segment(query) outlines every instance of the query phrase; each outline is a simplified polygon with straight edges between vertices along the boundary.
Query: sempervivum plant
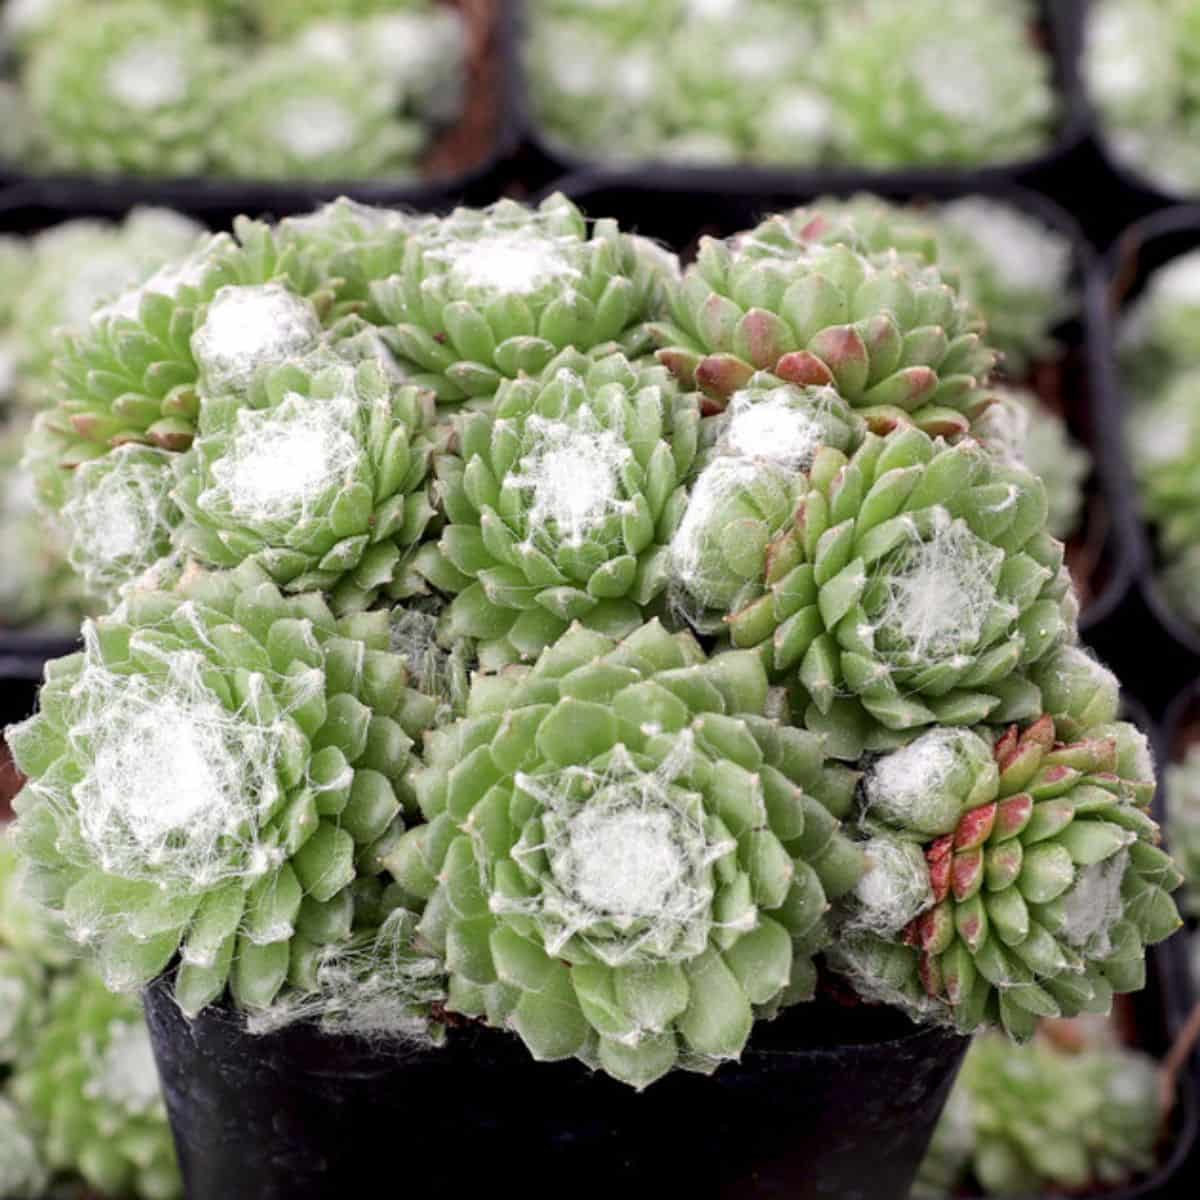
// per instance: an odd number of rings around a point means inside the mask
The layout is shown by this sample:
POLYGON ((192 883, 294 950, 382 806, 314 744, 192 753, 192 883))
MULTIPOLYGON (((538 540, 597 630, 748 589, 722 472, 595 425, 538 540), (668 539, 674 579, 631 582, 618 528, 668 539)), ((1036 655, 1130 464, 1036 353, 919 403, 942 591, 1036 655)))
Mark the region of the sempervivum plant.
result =
POLYGON ((94 947, 107 980, 113 987, 136 988, 181 955, 175 993, 185 1011, 195 1012, 224 992, 227 984, 242 1007, 266 1008, 289 979, 301 981, 320 946, 346 938, 356 918, 356 880, 379 873, 379 854, 399 827, 399 788, 414 734, 426 725, 434 704, 407 687, 403 662, 391 652, 388 615, 383 611, 336 620, 318 594, 285 599, 263 571, 248 563, 231 573, 213 574, 189 567, 174 590, 132 592, 112 615, 85 626, 83 651, 50 667, 38 714, 10 731, 10 748, 29 782, 18 798, 18 838, 40 896, 63 916, 73 937, 94 947))
POLYGON ((1123 164, 1153 179, 1161 187, 1190 193, 1200 188, 1200 156, 1195 153, 1195 136, 1200 118, 1200 95, 1194 77, 1200 57, 1200 24, 1193 6, 1185 0, 1099 0, 1088 9, 1083 69, 1090 98, 1096 108, 1108 147, 1123 164))
POLYGON ((1142 1053, 1115 1046, 1090 1047, 1073 1054, 1058 1047, 1047 1036, 1015 1049, 1003 1038, 992 1035, 979 1038, 969 1052, 913 1192, 913 1200, 944 1200, 962 1193, 1001 1197, 1103 1191, 1152 1168, 1161 1125, 1158 1073, 1154 1062, 1142 1053))
POLYGON ((1056 107, 1049 59, 1030 39, 1028 8, 1023 4, 965 0, 949 8, 936 0, 861 0, 831 7, 822 59, 825 85, 833 108, 832 130, 838 158, 872 167, 911 164, 968 164, 1028 157, 1047 144, 1056 107))
POLYGON ((227 82, 221 117, 210 137, 214 169, 227 176, 272 179, 361 179, 411 173, 426 137, 420 124, 398 118, 394 86, 385 69, 368 61, 344 62, 300 48, 279 47, 259 54, 238 77, 227 82))
MULTIPOLYGON (((382 592, 401 598, 421 586, 406 567, 434 512, 426 486, 432 457, 433 394, 391 382, 376 361, 353 366, 326 355, 276 366, 263 380, 258 403, 246 403, 235 395, 208 399, 200 418, 200 431, 190 451, 176 460, 178 484, 173 495, 186 517, 176 544, 202 563, 230 567, 252 557, 288 592, 324 591, 338 612, 367 608, 382 592)), ((115 458, 110 454, 80 468, 79 475, 115 458)))
POLYGON ((1148 392, 1178 371, 1200 366, 1200 338, 1196 333, 1200 310, 1200 251, 1181 254, 1150 274, 1141 293, 1127 311, 1120 330, 1118 343, 1123 371, 1140 392, 1148 392))
POLYGON ((996 356, 981 340, 983 322, 931 264, 895 249, 873 253, 866 236, 839 214, 813 209, 777 216, 727 242, 703 238, 697 258, 668 296, 670 319, 650 325, 662 361, 684 381, 722 403, 757 370, 766 370, 792 384, 832 386, 879 430, 908 422, 935 433, 963 433, 970 426, 967 414, 978 398, 978 386, 991 370, 996 356))
POLYGON ((1002 366, 1009 376, 1020 378, 1031 362, 1054 352, 1052 329, 1078 308, 1070 286, 1072 247, 1067 237, 1014 207, 981 197, 968 197, 945 204, 932 216, 938 239, 938 262, 953 274, 963 295, 985 315, 989 343, 1002 353, 1002 366))
POLYGON ((61 352, 62 331, 83 332, 97 308, 137 285, 167 263, 189 252, 203 234, 200 225, 168 209, 136 208, 119 225, 88 219, 68 221, 40 232, 28 241, 28 258, 23 271, 10 282, 16 290, 10 296, 17 398, 29 408, 40 408, 52 397, 53 361, 61 352))
POLYGON ((638 239, 622 233, 613 220, 598 220, 590 228, 576 206, 558 193, 532 209, 506 199, 484 210, 461 209, 416 228, 407 240, 402 265, 393 276, 373 283, 371 295, 383 318, 382 334, 414 381, 433 389, 442 403, 491 398, 503 379, 540 371, 563 349, 641 352, 649 342, 642 324, 656 312, 672 262, 638 239))
POLYGON ((46 1186, 48 1173, 26 1115, 7 1098, 0 1096, 0 1198, 19 1200, 23 1197, 42 1194, 46 1186))
POLYGON ((444 640, 476 639, 480 662, 490 669, 519 659, 531 660, 576 622, 616 637, 633 631, 668 585, 667 548, 687 505, 685 482, 697 451, 700 415, 696 397, 683 394, 667 371, 647 359, 637 366, 618 353, 598 360, 571 349, 554 359, 539 377, 505 381, 497 392, 494 414, 462 413, 457 425, 458 454, 438 460, 438 496, 448 520, 437 545, 420 551, 414 567, 441 591, 455 594, 441 621, 444 640))
POLYGON ((236 240, 222 233, 95 311, 86 327, 61 339, 56 367, 55 406, 42 418, 44 437, 54 443, 58 463, 70 468, 124 442, 137 442, 180 451, 191 445, 202 396, 246 393, 265 370, 316 348, 323 335, 322 319, 334 316, 334 290, 319 261, 306 262, 298 246, 280 244, 268 226, 241 218, 235 224, 236 240))
POLYGON ((1193 913, 1200 912, 1200 749, 1192 745, 1180 761, 1169 766, 1165 772, 1168 797, 1167 831, 1170 841, 1171 851, 1183 874, 1187 888, 1184 894, 1187 908, 1193 913))
POLYGON ((9 1087, 51 1172, 77 1174, 103 1195, 122 1195, 144 1200, 173 1200, 183 1194, 147 1031, 138 1001, 111 994, 95 974, 79 969, 61 976, 52 983, 45 1019, 9 1087))
POLYGON ((171 13, 145 0, 123 0, 119 3, 90 6, 88 19, 72 19, 69 10, 54 26, 53 33, 36 44, 25 68, 31 109, 38 126, 38 158, 45 168, 100 173, 191 175, 200 174, 207 161, 206 143, 217 114, 213 104, 217 81, 223 69, 222 56, 199 13, 171 13))
POLYGON ((816 979, 811 956, 824 943, 827 902, 855 885, 862 868, 858 852, 837 828, 855 789, 853 773, 825 764, 818 738, 764 715, 770 703, 767 679, 756 656, 731 652, 709 659, 689 634, 672 635, 653 621, 619 642, 576 626, 545 651, 535 666, 475 679, 465 718, 432 736, 413 782, 426 823, 405 834, 386 859, 404 890, 426 899, 420 933, 445 953, 450 976, 448 1007, 514 1028, 537 1059, 580 1058, 640 1088, 676 1066, 705 1071, 742 1053, 756 1014, 811 996, 816 979))
POLYGON ((973 422, 971 434, 1002 461, 1022 465, 1045 485, 1048 506, 1047 529, 1053 536, 1065 540, 1075 533, 1080 525, 1084 496, 1084 483, 1091 469, 1091 459, 1087 450, 1074 439, 1062 417, 1048 407, 1033 392, 1006 387, 993 389, 990 394, 990 402, 973 422))
POLYGON ((928 1016, 949 1019, 964 1033, 997 1022, 1019 1040, 1032 1035, 1038 1018, 1107 1011, 1114 992, 1136 991, 1144 984, 1144 947, 1171 935, 1181 923, 1169 894, 1181 880, 1169 857, 1157 846, 1159 830, 1147 811, 1153 792, 1153 769, 1145 738, 1129 724, 1115 723, 1117 684, 1072 655, 1051 660, 1047 670, 1062 677, 1046 690, 1057 701, 1073 695, 1058 722, 1048 715, 993 738, 965 729, 935 729, 868 766, 861 790, 868 870, 846 909, 846 923, 834 960, 868 996, 884 997, 928 1016))
POLYGON ((672 551, 678 584, 698 603, 736 599, 724 621, 734 646, 759 647, 775 676, 789 683, 806 724, 828 734, 831 752, 850 759, 907 740, 928 724, 1001 723, 1034 715, 1041 709, 1035 666, 1073 633, 1075 611, 1061 545, 1045 532, 1046 502, 1042 485, 1021 468, 1000 465, 970 439, 953 447, 910 426, 882 437, 871 434, 850 454, 826 444, 817 449, 808 472, 793 478, 794 501, 775 509, 775 518, 756 498, 766 484, 755 476, 706 489, 703 475, 672 551), (751 585, 732 592, 711 590, 721 579, 751 585))

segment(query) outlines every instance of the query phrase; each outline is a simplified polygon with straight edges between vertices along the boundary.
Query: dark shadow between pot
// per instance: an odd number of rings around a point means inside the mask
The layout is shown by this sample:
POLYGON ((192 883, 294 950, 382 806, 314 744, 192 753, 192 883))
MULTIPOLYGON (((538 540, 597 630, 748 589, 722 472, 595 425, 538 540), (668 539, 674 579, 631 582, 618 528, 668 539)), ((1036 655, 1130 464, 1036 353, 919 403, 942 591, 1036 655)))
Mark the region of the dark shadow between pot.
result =
POLYGON ((547 167, 571 172, 618 171, 642 178, 647 186, 689 187, 731 194, 757 193, 789 189, 814 194, 852 190, 897 189, 913 193, 946 186, 969 190, 986 181, 1003 181, 1049 171, 1063 163, 1088 135, 1088 113, 1078 73, 1082 46, 1082 12, 1074 0, 1038 0, 1037 39, 1051 57, 1061 117, 1044 151, 1021 160, 978 164, 973 166, 868 168, 845 165, 758 166, 738 163, 688 166, 656 160, 630 163, 607 161, 567 145, 541 127, 533 110, 523 50, 529 17, 526 0, 512 0, 519 11, 516 61, 520 82, 520 108, 528 141, 547 167))
POLYGON ((1088 483, 1083 529, 1068 542, 1068 560, 1081 583, 1082 601, 1081 629, 1088 635, 1116 614, 1133 582, 1136 558, 1128 524, 1121 516, 1125 500, 1112 464, 1121 451, 1108 408, 1108 397, 1095 384, 1096 339, 1086 295, 1096 256, 1071 217, 1044 197, 1000 180, 976 180, 969 186, 948 179, 915 187, 894 178, 870 182, 858 176, 824 180, 812 187, 793 186, 727 193, 682 177, 647 182, 634 173, 594 172, 566 176, 546 190, 566 193, 590 217, 614 217, 625 228, 668 245, 689 258, 702 235, 723 237, 751 226, 767 214, 801 205, 824 195, 849 195, 866 190, 896 201, 943 202, 973 194, 1004 202, 1038 219, 1070 240, 1073 248, 1075 285, 1080 295, 1080 316, 1055 331, 1064 352, 1025 381, 1065 417, 1071 431, 1090 451, 1096 466, 1088 483))
POLYGON ((479 1190, 532 1197, 605 1196, 787 1197, 791 1200, 904 1200, 966 1048, 967 1040, 941 1030, 918 1030, 897 1013, 860 1011, 862 1040, 832 1045, 831 1030, 849 1018, 814 1002, 760 1027, 740 1063, 725 1064, 711 1078, 678 1071, 639 1093, 575 1062, 535 1063, 514 1036, 470 1025, 451 1028, 444 1049, 428 1050, 387 1046, 302 1025, 255 1036, 229 1010, 209 1010, 190 1023, 178 1012, 167 976, 147 988, 145 1006, 190 1200, 251 1196, 258 1200, 345 1196, 393 1178, 414 1190, 461 1197, 479 1190))
POLYGON ((105 213, 118 216, 137 204, 168 206, 225 225, 226 214, 270 212, 280 216, 303 212, 343 194, 367 203, 395 205, 419 211, 447 209, 461 202, 481 203, 495 198, 495 176, 521 141, 519 84, 516 62, 515 16, 511 5, 503 0, 446 0, 463 12, 473 48, 468 73, 468 93, 464 117, 438 135, 428 151, 418 178, 278 181, 226 179, 209 177, 169 178, 62 174, 38 176, 21 169, 20 163, 0 163, 0 178, 34 187, 44 202, 72 216, 105 213))

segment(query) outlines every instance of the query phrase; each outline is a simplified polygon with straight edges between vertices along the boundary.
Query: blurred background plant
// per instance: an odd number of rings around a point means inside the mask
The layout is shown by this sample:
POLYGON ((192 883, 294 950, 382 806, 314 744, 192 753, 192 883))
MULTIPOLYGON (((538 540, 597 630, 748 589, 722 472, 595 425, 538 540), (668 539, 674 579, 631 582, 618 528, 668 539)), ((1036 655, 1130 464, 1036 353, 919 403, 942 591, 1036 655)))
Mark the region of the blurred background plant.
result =
POLYGON ((466 102, 470 31, 459 5, 429 0, 331 0, 306 5, 287 0, 11 0, 0 15, 0 47, 8 61, 9 79, 0 95, 0 110, 7 114, 0 154, 32 173, 198 177, 204 175, 275 180, 401 178, 422 174, 422 159, 440 133, 458 120, 466 102))

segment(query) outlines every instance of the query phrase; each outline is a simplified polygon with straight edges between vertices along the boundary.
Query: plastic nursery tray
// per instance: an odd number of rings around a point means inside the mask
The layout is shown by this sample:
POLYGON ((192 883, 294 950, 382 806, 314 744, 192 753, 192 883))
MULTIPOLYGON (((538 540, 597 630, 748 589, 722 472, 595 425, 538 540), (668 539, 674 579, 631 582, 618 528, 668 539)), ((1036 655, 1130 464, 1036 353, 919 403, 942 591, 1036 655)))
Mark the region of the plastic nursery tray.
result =
POLYGON ((1133 548, 1141 598, 1155 621, 1176 643, 1173 659, 1170 655, 1156 663, 1155 693, 1168 686, 1167 694, 1160 697, 1162 703, 1200 668, 1200 631, 1170 608, 1153 572, 1156 559, 1152 531, 1141 517, 1141 505, 1124 441, 1123 425, 1130 401, 1116 368, 1115 341, 1122 312, 1142 290, 1151 274, 1170 260, 1200 246, 1200 206, 1172 208, 1130 226, 1107 253, 1089 291, 1090 320, 1097 335, 1093 339, 1094 360, 1091 368, 1111 421, 1114 485, 1122 499, 1120 511, 1126 519, 1127 537, 1133 548), (1180 646, 1192 656, 1178 656, 1180 646))
POLYGON ((553 187, 575 200, 588 217, 616 217, 623 227, 665 243, 690 258, 701 235, 726 236, 750 226, 767 214, 801 205, 822 194, 849 194, 868 189, 890 199, 944 201, 974 193, 1005 202, 1038 218, 1070 239, 1075 250, 1075 280, 1081 293, 1081 317, 1063 325, 1056 333, 1065 349, 1060 368, 1047 372, 1073 434, 1087 446, 1096 465, 1089 482, 1083 532, 1071 540, 1067 555, 1086 586, 1080 627, 1090 635, 1115 615, 1131 585, 1136 559, 1127 524, 1118 517, 1124 500, 1116 455, 1120 452, 1109 432, 1114 429, 1107 392, 1092 386, 1092 370, 1088 346, 1095 338, 1082 299, 1096 257, 1071 217, 1045 198, 998 179, 979 179, 971 188, 947 179, 913 188, 896 179, 871 180, 858 176, 809 188, 778 188, 730 194, 677 177, 668 182, 644 183, 638 175, 612 172, 585 172, 565 177, 553 187))
POLYGON ((1024 159, 967 166, 866 168, 843 165, 756 166, 739 164, 686 166, 654 160, 633 164, 618 164, 571 148, 541 128, 534 113, 523 52, 526 30, 531 17, 527 0, 512 0, 519 10, 516 64, 520 81, 520 109, 529 143, 548 163, 571 171, 619 169, 637 170, 648 184, 673 181, 725 192, 756 192, 792 189, 817 193, 865 187, 891 187, 916 192, 931 186, 974 183, 986 178, 1009 179, 1047 172, 1060 165, 1088 136, 1088 113, 1079 76, 1083 23, 1082 0, 1038 0, 1037 36, 1052 60, 1060 111, 1058 128, 1044 151, 1024 159))
POLYGON ((137 204, 164 205, 223 222, 226 214, 269 212, 281 216, 305 211, 342 194, 362 201, 418 210, 445 210, 461 202, 482 203, 494 199, 499 187, 495 177, 521 141, 519 86, 516 63, 515 15, 509 0, 447 0, 462 11, 473 31, 470 38, 477 48, 470 65, 466 116, 436 139, 426 157, 427 174, 419 178, 273 181, 206 177, 173 178, 81 175, 32 175, 18 163, 0 163, 0 177, 11 182, 37 182, 46 201, 68 212, 123 212, 137 204))

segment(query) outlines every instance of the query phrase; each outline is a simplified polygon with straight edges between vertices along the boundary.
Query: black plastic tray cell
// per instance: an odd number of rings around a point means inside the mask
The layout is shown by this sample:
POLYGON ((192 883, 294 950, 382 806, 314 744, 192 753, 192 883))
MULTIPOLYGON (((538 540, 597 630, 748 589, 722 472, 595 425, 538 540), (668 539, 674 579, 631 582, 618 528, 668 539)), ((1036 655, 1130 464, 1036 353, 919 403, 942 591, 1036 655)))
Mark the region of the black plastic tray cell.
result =
POLYGON ((467 117, 436 140, 427 157, 427 176, 417 179, 362 179, 296 182, 209 178, 172 178, 78 175, 32 175, 18 163, 0 163, 0 178, 13 182, 37 182, 47 203, 68 213, 123 212, 137 204, 169 206, 222 224, 227 215, 270 213, 280 217, 306 211, 343 194, 367 203, 387 204, 419 211, 442 211, 460 203, 486 203, 497 198, 502 167, 521 142, 520 102, 514 0, 448 0, 461 8, 475 29, 473 39, 479 48, 470 67, 467 117))
POLYGON ((1097 335, 1088 318, 1084 296, 1096 257, 1071 217, 1044 197, 999 180, 983 180, 968 188, 947 179, 915 188, 895 180, 869 180, 853 173, 822 181, 819 186, 729 193, 699 185, 684 174, 646 184, 635 174, 592 172, 567 176, 554 186, 576 201, 588 217, 614 217, 626 228, 666 244, 690 258, 701 235, 726 236, 749 227, 769 213, 789 209, 823 195, 871 191, 897 201, 945 201, 973 193, 1006 202, 1070 237, 1075 250, 1075 276, 1084 315, 1056 331, 1065 352, 1049 373, 1071 431, 1090 451, 1096 465, 1089 483, 1083 531, 1068 546, 1069 559, 1085 588, 1081 626, 1090 637, 1118 612, 1133 580, 1137 559, 1127 522, 1120 517, 1126 499, 1120 476, 1119 450, 1107 391, 1093 386, 1093 343, 1097 335))
POLYGON ((1122 510, 1126 516, 1127 536, 1132 545, 1143 606, 1173 645, 1173 654, 1157 655, 1155 667, 1162 703, 1200 671, 1200 631, 1170 607, 1157 582, 1154 530, 1144 521, 1123 434, 1123 423, 1133 399, 1124 390, 1116 363, 1115 340, 1123 313, 1143 290, 1149 277, 1169 261, 1200 246, 1200 205, 1165 210, 1128 228, 1108 252, 1089 291, 1092 324, 1095 330, 1093 372, 1112 422, 1115 484, 1123 498, 1122 510))
MULTIPOLYGON (((747 166, 738 164, 681 166, 654 161, 637 164, 636 169, 647 185, 686 180, 697 186, 729 192, 758 192, 781 189, 822 192, 841 189, 840 180, 853 176, 861 187, 894 187, 913 192, 956 181, 961 185, 987 178, 1012 180, 1056 170, 1083 143, 1089 131, 1088 113, 1080 78, 1083 21, 1082 0, 1038 0, 1034 36, 1052 58, 1060 108, 1059 125, 1049 145, 1042 152, 1024 160, 964 166, 896 168, 863 168, 850 165, 747 166)), ((524 37, 532 17, 525 0, 513 0, 519 7, 520 48, 516 58, 522 84, 521 110, 529 143, 550 166, 569 171, 615 169, 617 164, 605 161, 600 147, 592 155, 568 146, 540 128, 531 101, 523 55, 524 37)))

